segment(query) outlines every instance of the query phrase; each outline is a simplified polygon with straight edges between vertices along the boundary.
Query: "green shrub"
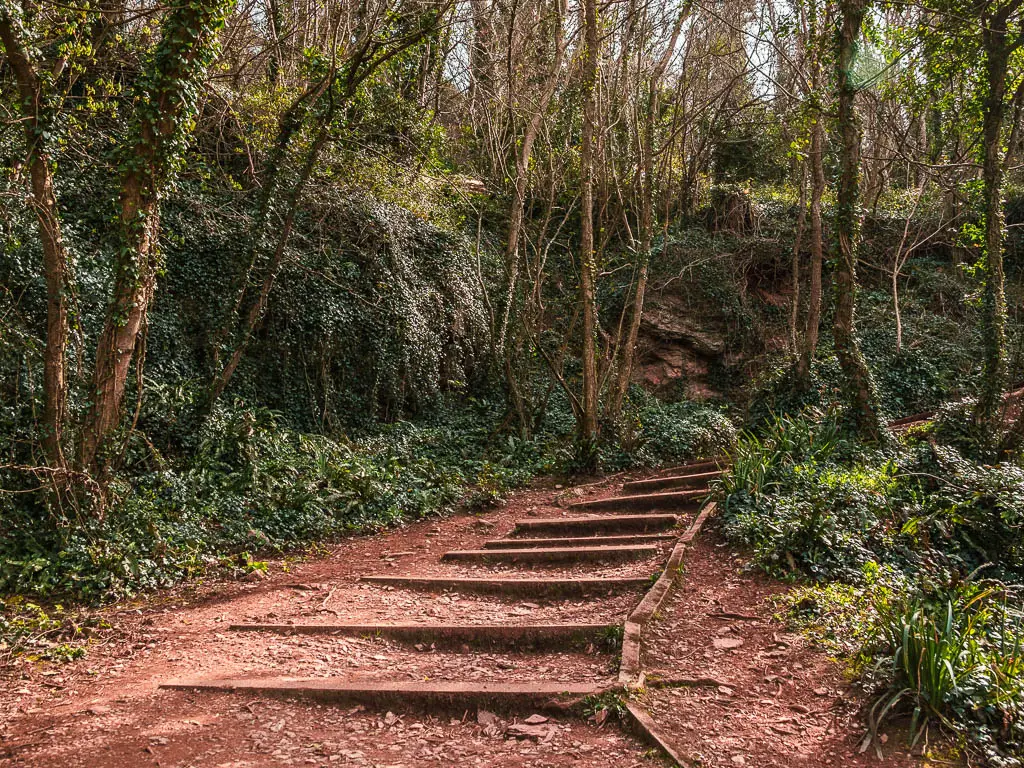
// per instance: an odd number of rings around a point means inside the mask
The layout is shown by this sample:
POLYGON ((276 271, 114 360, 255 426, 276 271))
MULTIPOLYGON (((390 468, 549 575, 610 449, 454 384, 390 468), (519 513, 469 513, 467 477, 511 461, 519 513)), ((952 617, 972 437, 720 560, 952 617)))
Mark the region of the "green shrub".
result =
POLYGON ((1024 573, 1024 468, 1011 462, 992 466, 979 465, 967 459, 954 447, 937 444, 924 447, 917 463, 908 467, 909 474, 922 478, 927 484, 924 488, 920 516, 909 518, 904 527, 907 532, 926 537, 925 541, 941 545, 944 551, 959 558, 968 571, 991 562, 1009 579, 1019 579, 1024 573))
POLYGON ((839 460, 851 454, 851 445, 843 437, 835 415, 820 416, 810 411, 799 417, 776 417, 760 435, 749 432, 742 435, 731 455, 732 465, 721 479, 723 523, 726 534, 751 548, 756 562, 770 573, 783 574, 802 570, 817 579, 842 578, 855 580, 865 564, 877 558, 875 553, 892 546, 892 538, 900 531, 901 516, 890 497, 895 484, 896 463, 889 461, 874 465, 860 461, 840 465, 839 460))
POLYGON ((614 470, 639 466, 650 467, 719 455, 730 449, 736 443, 736 429, 723 410, 715 406, 689 401, 663 403, 640 391, 635 390, 628 408, 617 424, 607 426, 610 436, 601 447, 601 463, 604 468, 614 470))
POLYGON ((759 434, 751 431, 743 432, 729 456, 731 462, 730 471, 722 476, 722 485, 728 507, 730 497, 741 492, 750 495, 760 494, 778 481, 777 474, 800 463, 818 463, 826 461, 841 445, 840 428, 834 414, 823 416, 812 410, 806 410, 799 417, 775 416, 759 434))
POLYGON ((878 606, 887 604, 895 598, 906 594, 910 587, 908 577, 901 571, 889 565, 882 565, 872 560, 864 564, 858 579, 845 582, 814 583, 797 586, 777 599, 785 610, 787 618, 831 654, 848 660, 852 672, 859 674, 872 659, 878 633, 878 606))
POLYGON ((835 467, 817 468, 812 465, 796 465, 779 479, 787 493, 770 496, 754 496, 745 491, 730 495, 723 516, 723 525, 728 535, 750 547, 756 563, 772 574, 785 574, 800 570, 819 580, 856 578, 863 566, 891 546, 891 538, 899 528, 892 525, 893 512, 884 491, 890 477, 888 470, 874 471, 861 467, 845 470, 835 467))

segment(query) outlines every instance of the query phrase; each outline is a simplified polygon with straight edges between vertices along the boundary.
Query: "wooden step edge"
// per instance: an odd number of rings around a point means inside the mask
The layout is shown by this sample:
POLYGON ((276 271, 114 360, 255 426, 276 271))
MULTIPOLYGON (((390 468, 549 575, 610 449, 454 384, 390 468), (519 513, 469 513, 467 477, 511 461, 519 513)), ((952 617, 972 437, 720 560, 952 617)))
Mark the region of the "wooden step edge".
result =
POLYGON ((520 597, 549 598, 575 597, 645 589, 650 585, 650 579, 645 577, 615 577, 519 578, 418 577, 383 575, 366 575, 358 578, 360 582, 395 588, 410 589, 433 592, 457 591, 520 597))
POLYGON ((708 491, 707 483, 720 477, 724 473, 720 470, 690 475, 671 475, 630 481, 623 484, 623 492, 638 490, 665 488, 691 488, 695 490, 701 490, 708 491))
POLYGON ((682 507, 694 508, 700 506, 707 497, 707 492, 700 490, 681 490, 657 493, 635 494, 614 496, 576 502, 569 505, 569 510, 605 509, 628 510, 677 508, 682 507))
POLYGON ((659 552, 659 547, 650 545, 630 546, 566 547, 558 548, 455 550, 444 553, 441 557, 442 562, 467 562, 508 561, 537 563, 545 562, 587 561, 634 559, 655 555, 659 552))
POLYGON ((491 540, 485 542, 481 545, 483 549, 519 549, 565 547, 617 545, 640 544, 672 541, 677 538, 676 534, 668 533, 660 533, 648 534, 639 534, 604 535, 550 538, 511 538, 491 540))
POLYGON ((463 709, 483 707, 504 710, 526 707, 565 712, 578 708, 585 698, 622 690, 618 685, 610 684, 540 680, 519 682, 497 681, 426 681, 353 680, 338 678, 294 679, 282 678, 213 680, 182 679, 160 684, 160 689, 215 693, 241 693, 274 697, 310 699, 331 704, 359 704, 372 708, 398 708, 463 709))
POLYGON ((242 624, 229 626, 230 631, 291 635, 316 635, 378 637, 409 643, 419 643, 444 646, 524 645, 534 648, 547 647, 554 642, 559 649, 574 649, 591 645, 604 646, 610 649, 617 647, 617 639, 621 633, 617 624, 602 623, 598 624, 567 623, 549 624, 480 624, 333 624, 242 624))
POLYGON ((528 529, 562 525, 583 527, 622 524, 631 524, 646 525, 654 523, 677 524, 680 516, 672 513, 658 513, 656 514, 630 515, 591 515, 548 518, 522 519, 516 522, 515 528, 528 529))

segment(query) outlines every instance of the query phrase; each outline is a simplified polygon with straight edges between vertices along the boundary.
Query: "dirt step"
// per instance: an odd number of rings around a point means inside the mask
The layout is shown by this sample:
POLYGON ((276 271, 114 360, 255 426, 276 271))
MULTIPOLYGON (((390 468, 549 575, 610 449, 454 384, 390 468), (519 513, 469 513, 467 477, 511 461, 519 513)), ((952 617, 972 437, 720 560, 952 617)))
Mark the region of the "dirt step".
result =
POLYGON ((573 503, 568 507, 572 511, 607 510, 680 509, 697 510, 708 495, 704 490, 683 490, 656 493, 616 496, 573 503))
POLYGON ((521 520, 516 523, 512 535, 521 537, 532 536, 549 536, 553 534, 578 535, 589 534, 618 534, 662 531, 675 527, 679 521, 678 516, 671 514, 650 514, 646 515, 600 516, 588 516, 521 520))
POLYGON ((650 545, 638 545, 634 546, 611 546, 496 550, 456 550, 447 552, 440 557, 444 562, 525 563, 607 562, 641 559, 655 555, 659 552, 659 547, 650 545))
POLYGON ((722 475, 722 470, 715 470, 696 474, 682 475, 675 475, 628 482, 623 485, 623 491, 627 493, 640 493, 656 491, 673 488, 693 488, 707 491, 707 482, 717 479, 722 475))
POLYGON ((674 534, 663 534, 643 534, 549 538, 500 539, 487 541, 482 545, 484 549, 523 549, 536 548, 600 546, 657 543, 671 541, 678 537, 674 534))
POLYGON ((489 682, 459 682, 353 681, 335 678, 305 679, 260 679, 183 680, 162 684, 161 689, 215 692, 241 692, 246 694, 293 698, 306 698, 336 704, 360 704, 372 708, 389 709, 428 707, 432 710, 443 708, 459 712, 483 707, 504 711, 526 707, 537 709, 563 711, 579 704, 583 698, 603 694, 615 689, 609 686, 589 683, 548 681, 544 680, 516 683, 503 681, 489 682))
POLYGON ((360 576, 360 581, 385 586, 434 592, 454 591, 504 595, 518 597, 555 598, 578 597, 588 595, 601 595, 628 590, 641 590, 650 586, 650 579, 645 577, 571 578, 476 578, 454 577, 418 577, 379 575, 360 576))
POLYGON ((534 649, 555 647, 561 650, 583 648, 592 645, 599 647, 613 647, 621 632, 619 624, 538 624, 528 625, 500 624, 462 625, 440 624, 243 624, 230 626, 231 631, 261 632, 292 635, 303 634, 365 636, 378 636, 402 642, 429 644, 448 648, 465 646, 478 647, 530 648, 534 649))

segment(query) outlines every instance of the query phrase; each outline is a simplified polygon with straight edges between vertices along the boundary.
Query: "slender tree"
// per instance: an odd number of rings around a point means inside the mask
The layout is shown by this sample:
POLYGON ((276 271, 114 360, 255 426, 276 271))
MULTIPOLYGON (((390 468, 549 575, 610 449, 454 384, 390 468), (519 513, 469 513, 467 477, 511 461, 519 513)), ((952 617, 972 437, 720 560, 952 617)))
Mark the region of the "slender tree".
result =
POLYGON ((656 187, 657 123, 661 116, 661 92, 666 71, 674 55, 683 25, 691 10, 690 0, 684 0, 675 17, 667 45, 652 69, 646 83, 646 107, 642 113, 642 126, 639 144, 640 166, 638 170, 640 188, 639 245, 637 278, 630 316, 630 321, 620 360, 618 374, 612 402, 611 413, 616 414, 620 411, 631 380, 636 348, 643 312, 649 272, 654 233, 654 200, 656 187))
POLYGON ((41 76, 22 25, 20 8, 8 0, 0 0, 0 40, 16 79, 25 140, 26 160, 31 180, 32 198, 42 250, 47 299, 47 324, 44 357, 44 404, 42 444, 50 467, 66 469, 63 443, 68 393, 67 376, 67 351, 69 323, 69 263, 62 232, 61 218, 54 189, 53 162, 48 137, 53 129, 54 108, 51 95, 41 76))
POLYGON ((597 318, 596 295, 596 259, 594 233, 595 150, 597 123, 597 86, 600 44, 596 0, 583 0, 582 7, 584 36, 583 45, 583 116, 580 161, 580 212, 579 293, 582 333, 581 355, 582 365, 582 395, 580 412, 577 419, 578 440, 583 466, 590 469, 596 465, 598 428, 598 383, 596 353, 597 318))

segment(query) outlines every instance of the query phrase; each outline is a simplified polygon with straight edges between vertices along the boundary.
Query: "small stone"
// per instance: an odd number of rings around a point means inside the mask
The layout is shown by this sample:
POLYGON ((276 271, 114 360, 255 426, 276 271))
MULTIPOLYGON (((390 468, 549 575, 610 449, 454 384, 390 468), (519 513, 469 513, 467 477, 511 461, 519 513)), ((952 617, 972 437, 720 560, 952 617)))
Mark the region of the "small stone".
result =
POLYGON ((546 717, 539 714, 533 714, 524 720, 523 722, 530 725, 537 725, 547 723, 549 719, 546 717))
POLYGON ((731 759, 731 761, 734 765, 741 766, 746 765, 746 759, 741 755, 734 755, 731 759))
POLYGON ((744 643, 743 639, 739 638, 725 637, 721 637, 713 639, 713 645, 716 649, 723 650, 735 649, 741 647, 744 643))
POLYGON ((538 740, 546 740, 553 729, 551 726, 535 725, 530 725, 523 723, 510 725, 506 732, 507 735, 517 738, 526 738, 538 740))

